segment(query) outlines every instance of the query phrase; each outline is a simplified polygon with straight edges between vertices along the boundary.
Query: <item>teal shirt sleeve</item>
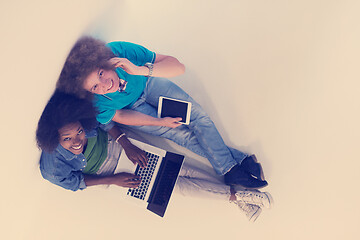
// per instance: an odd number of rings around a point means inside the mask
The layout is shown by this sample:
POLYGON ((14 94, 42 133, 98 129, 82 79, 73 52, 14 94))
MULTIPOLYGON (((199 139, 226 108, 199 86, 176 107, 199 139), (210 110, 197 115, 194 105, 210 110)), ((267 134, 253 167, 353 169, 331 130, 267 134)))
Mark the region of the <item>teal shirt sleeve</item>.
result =
POLYGON ((110 124, 109 123, 113 120, 111 119, 115 116, 116 110, 114 109, 108 109, 106 110, 105 110, 99 113, 96 117, 97 121, 104 125, 110 124))
POLYGON ((121 58, 126 58, 132 62, 134 64, 138 66, 143 66, 146 62, 154 63, 156 56, 155 52, 153 52, 144 47, 140 45, 128 42, 118 41, 114 42, 111 42, 106 45, 112 50, 112 51, 115 55, 121 58))
POLYGON ((95 94, 94 97, 93 103, 95 107, 98 111, 98 113, 96 117, 97 121, 102 124, 105 125, 109 124, 116 113, 116 108, 112 105, 113 103, 113 101, 106 101, 103 96, 95 94))

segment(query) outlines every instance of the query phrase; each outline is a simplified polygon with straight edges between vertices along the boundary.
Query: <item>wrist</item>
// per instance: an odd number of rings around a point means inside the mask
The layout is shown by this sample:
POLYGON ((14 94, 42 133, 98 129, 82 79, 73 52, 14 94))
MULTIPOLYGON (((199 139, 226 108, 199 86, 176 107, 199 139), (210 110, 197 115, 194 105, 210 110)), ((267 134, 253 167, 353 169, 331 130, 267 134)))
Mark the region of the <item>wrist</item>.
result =
POLYGON ((115 179, 113 174, 112 176, 109 176, 103 177, 103 182, 104 180, 105 185, 111 185, 115 183, 115 179))
POLYGON ((127 138, 126 137, 126 135, 127 134, 123 133, 121 134, 117 137, 115 141, 116 143, 120 143, 121 139, 127 138))
POLYGON ((147 77, 149 74, 149 69, 145 66, 138 66, 137 71, 135 75, 138 75, 147 77))
POLYGON ((132 144, 126 137, 122 137, 118 142, 122 147, 125 151, 129 148, 130 144, 131 146, 132 144))
POLYGON ((154 118, 157 120, 155 120, 153 125, 156 126, 165 126, 165 122, 164 118, 154 118))
POLYGON ((146 62, 144 66, 148 69, 148 74, 147 75, 148 77, 152 77, 153 75, 153 70, 154 64, 149 62, 147 64, 146 62))
POLYGON ((139 66, 138 69, 138 74, 136 75, 148 76, 149 72, 149 71, 148 67, 144 66, 139 66))

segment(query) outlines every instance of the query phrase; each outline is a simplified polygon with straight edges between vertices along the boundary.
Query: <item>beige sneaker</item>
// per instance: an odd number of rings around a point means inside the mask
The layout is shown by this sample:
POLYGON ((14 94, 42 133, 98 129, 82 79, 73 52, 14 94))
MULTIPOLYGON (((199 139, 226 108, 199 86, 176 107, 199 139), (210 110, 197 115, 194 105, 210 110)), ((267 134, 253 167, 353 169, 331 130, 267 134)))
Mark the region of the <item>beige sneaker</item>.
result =
POLYGON ((259 206, 251 204, 249 204, 242 202, 237 201, 237 204, 240 210, 245 213, 245 214, 249 221, 254 222, 255 222, 259 215, 261 214, 262 210, 259 206))
POLYGON ((240 191, 235 193, 236 197, 238 202, 241 202, 249 204, 256 205, 262 208, 271 208, 271 207, 273 204, 273 200, 270 194, 266 192, 250 191, 240 191))

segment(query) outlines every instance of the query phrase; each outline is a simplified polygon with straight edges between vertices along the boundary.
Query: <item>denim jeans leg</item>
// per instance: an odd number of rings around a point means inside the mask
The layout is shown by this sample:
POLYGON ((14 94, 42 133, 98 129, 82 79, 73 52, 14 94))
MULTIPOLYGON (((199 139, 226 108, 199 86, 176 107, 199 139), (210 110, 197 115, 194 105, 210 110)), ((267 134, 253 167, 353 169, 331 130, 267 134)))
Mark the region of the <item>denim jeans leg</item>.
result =
POLYGON ((209 160, 217 174, 223 175, 231 169, 235 165, 241 162, 247 155, 237 150, 235 151, 231 150, 227 147, 211 119, 205 112, 198 103, 193 100, 188 94, 175 84, 167 79, 163 78, 155 78, 153 77, 148 79, 147 85, 143 94, 137 102, 133 105, 132 109, 154 117, 157 117, 157 108, 160 95, 161 96, 169 97, 191 102, 192 104, 190 124, 188 126, 183 125, 174 129, 165 127, 151 126, 136 126, 136 128, 154 135, 161 136, 172 140, 178 144, 185 147, 198 154, 205 157, 209 160))
POLYGON ((175 191, 181 193, 182 195, 209 199, 215 199, 224 200, 228 201, 230 196, 230 187, 219 181, 215 178, 210 176, 210 175, 205 173, 200 170, 184 164, 182 168, 175 187, 175 191))
MULTIPOLYGON (((163 137, 169 139, 173 141, 179 145, 185 147, 195 153, 205 158, 209 158, 208 154, 206 154, 203 148, 202 148, 195 135, 190 129, 183 125, 176 128, 172 128, 160 126, 149 126, 146 125, 142 126, 127 126, 133 129, 145 132, 152 135, 163 137)), ((145 102, 144 102, 131 109, 155 117, 156 117, 157 111, 153 106, 145 102)))

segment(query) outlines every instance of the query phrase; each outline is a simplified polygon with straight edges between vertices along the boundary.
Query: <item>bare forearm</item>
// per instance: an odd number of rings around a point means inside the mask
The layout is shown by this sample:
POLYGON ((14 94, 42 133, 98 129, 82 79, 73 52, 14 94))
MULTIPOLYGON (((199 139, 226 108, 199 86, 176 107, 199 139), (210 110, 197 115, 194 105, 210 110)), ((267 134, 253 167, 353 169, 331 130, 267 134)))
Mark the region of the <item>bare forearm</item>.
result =
POLYGON ((112 138, 116 139, 117 137, 123 133, 119 127, 114 124, 114 126, 109 130, 108 131, 108 132, 112 138))
POLYGON ((130 145, 132 145, 131 143, 126 136, 125 134, 124 136, 122 129, 121 131, 120 127, 115 125, 115 126, 111 128, 108 132, 112 137, 113 139, 117 139, 118 143, 120 143, 122 147, 126 150, 130 145), (121 138, 118 138, 119 137, 121 138))
POLYGON ((132 110, 124 109, 120 109, 122 110, 117 110, 115 115, 112 120, 121 124, 137 126, 163 126, 172 128, 176 128, 182 124, 178 122, 182 120, 181 116, 176 118, 169 117, 161 118, 157 118, 132 110))
MULTIPOLYGON (((151 76, 156 77, 164 77, 166 78, 178 76, 184 73, 185 71, 185 66, 181 63, 175 58, 171 56, 159 55, 156 58, 156 59, 153 65, 153 69, 152 74, 151 76)), ((145 66, 140 66, 138 74, 141 75, 148 76, 149 74, 149 69, 145 66)))
POLYGON ((106 177, 101 177, 93 175, 88 175, 84 174, 84 179, 85 183, 89 188, 89 186, 102 185, 109 185, 111 184, 116 185, 122 187, 133 187, 131 188, 137 187, 140 183, 141 182, 140 177, 130 173, 126 173, 122 172, 124 173, 120 173, 106 177))
POLYGON ((137 126, 146 125, 157 126, 161 126, 162 119, 156 118, 133 110, 121 109, 122 110, 117 110, 115 115, 112 120, 119 123, 126 125, 132 125, 137 126))
POLYGON ((158 56, 154 64, 153 72, 153 76, 158 77, 174 77, 183 74, 185 71, 185 66, 181 63, 175 58, 171 56, 165 56, 161 58, 159 57, 158 56))
POLYGON ((101 177, 93 175, 88 175, 84 174, 84 179, 86 186, 104 185, 109 185, 113 183, 112 181, 112 177, 111 176, 107 177, 101 177))
POLYGON ((121 58, 115 57, 110 59, 109 62, 111 64, 115 67, 119 67, 128 73, 134 75, 138 75, 158 77, 172 77, 180 75, 185 72, 185 66, 181 63, 174 57, 160 54, 156 54, 156 58, 154 62, 152 71, 146 66, 139 66, 135 65, 129 60, 125 58, 121 58))

